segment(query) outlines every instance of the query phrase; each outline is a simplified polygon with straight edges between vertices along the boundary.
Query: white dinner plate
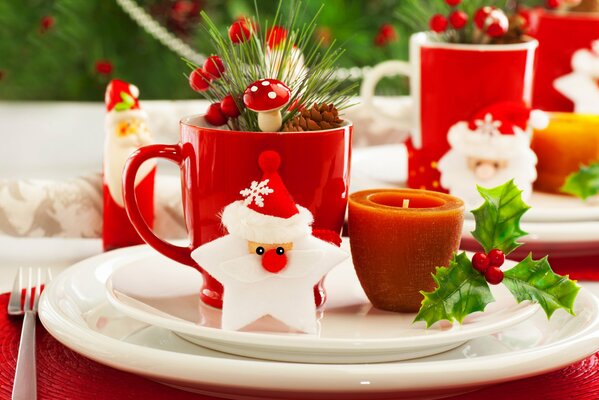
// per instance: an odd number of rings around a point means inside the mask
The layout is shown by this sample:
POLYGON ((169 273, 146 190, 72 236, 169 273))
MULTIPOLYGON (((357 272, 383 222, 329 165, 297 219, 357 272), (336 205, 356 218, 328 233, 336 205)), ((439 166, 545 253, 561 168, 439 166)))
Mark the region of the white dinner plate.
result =
MULTIPOLYGON (((315 363, 366 363, 405 360, 443 352, 456 347, 468 340, 497 332, 531 317, 538 307, 527 302, 518 304, 503 286, 492 287, 496 302, 489 305, 485 313, 477 313, 467 317, 462 326, 440 323, 427 330, 423 322, 413 323, 415 315, 381 311, 373 308, 360 286, 350 259, 334 269, 326 278, 327 302, 319 312, 319 331, 317 335, 289 332, 285 326, 272 318, 263 318, 240 331, 228 331, 220 329, 221 311, 205 305, 198 299, 203 277, 195 270, 172 261, 165 261, 163 257, 148 249, 140 249, 133 251, 123 251, 108 259, 98 260, 98 264, 107 263, 118 269, 107 279, 107 297, 114 307, 131 318, 176 332, 193 342, 212 349, 243 356, 281 361, 315 363)), ((349 251, 348 242, 343 245, 349 251)))
POLYGON ((596 299, 585 290, 581 290, 575 305, 575 318, 559 309, 548 322, 541 310, 523 322, 496 334, 474 339, 452 350, 436 355, 408 361, 371 364, 344 364, 332 365, 276 362, 244 358, 214 351, 190 343, 166 329, 156 327, 129 318, 111 306, 106 297, 105 282, 119 264, 114 262, 120 258, 133 261, 140 255, 152 251, 144 246, 112 252, 83 261, 66 270, 47 286, 40 301, 40 319, 48 331, 66 346, 87 357, 109 366, 137 374, 171 385, 202 393, 233 398, 287 399, 382 398, 427 398, 468 391, 482 386, 547 372, 566 366, 595 352, 599 345, 599 305, 596 299))
MULTIPOLYGON (((403 144, 376 146, 354 149, 352 155, 352 177, 351 192, 377 187, 404 187, 407 179, 407 151, 403 144)), ((599 240, 599 203, 592 203, 583 201, 575 197, 538 192, 534 192, 528 202, 532 207, 524 216, 522 220, 525 223, 539 223, 572 222, 595 221, 593 232, 588 233, 594 235, 595 240, 599 240)), ((528 229, 547 231, 546 235, 551 235, 555 230, 555 225, 550 227, 538 227, 534 226, 528 229)), ((583 226, 571 229, 574 231, 587 229, 583 226)), ((472 214, 466 213, 467 218, 471 218, 472 214)))

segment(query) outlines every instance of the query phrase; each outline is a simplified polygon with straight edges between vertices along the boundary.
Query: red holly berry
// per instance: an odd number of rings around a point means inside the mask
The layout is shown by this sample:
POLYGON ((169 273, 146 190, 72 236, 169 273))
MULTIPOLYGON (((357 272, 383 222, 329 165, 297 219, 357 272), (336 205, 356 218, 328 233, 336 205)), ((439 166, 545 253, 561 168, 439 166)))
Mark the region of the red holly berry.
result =
POLYGON ((219 56, 214 55, 207 58, 204 63, 203 67, 205 72, 210 75, 211 79, 216 79, 220 78, 225 70, 223 63, 219 56))
POLYGON ((397 32, 394 26, 388 23, 384 23, 386 24, 381 25, 379 29, 379 34, 381 35, 389 41, 393 41, 397 40, 398 37, 397 32))
POLYGON ((446 17, 440 14, 435 14, 430 20, 429 24, 432 31, 439 33, 443 32, 447 29, 448 25, 448 21, 446 17))
POLYGON ((456 10, 450 14, 449 21, 452 26, 456 29, 461 29, 465 26, 468 21, 468 15, 464 12, 460 10, 456 10))
POLYGON ((113 72, 113 67, 112 63, 108 60, 97 60, 95 64, 95 69, 98 74, 103 75, 109 75, 113 72))
POLYGON ((267 30, 267 42, 269 48, 273 49, 279 46, 287 37, 288 33, 287 29, 281 26, 274 26, 267 30))
POLYGON ((220 105, 221 110, 224 115, 230 118, 235 118, 240 115, 240 111, 232 95, 229 94, 221 100, 220 105))
POLYGON ((461 2, 461 0, 445 0, 446 4, 448 4, 448 5, 453 7, 459 5, 461 2))
POLYGON ((490 264, 488 256, 484 253, 480 252, 476 252, 478 253, 475 253, 472 259, 473 268, 480 272, 484 274, 489 267, 490 264))
POLYGON ((482 30, 485 26, 486 20, 487 18, 494 9, 495 11, 495 7, 489 6, 484 6, 476 11, 474 15, 474 19, 473 20, 478 29, 482 30))
POLYGON ((227 117, 223 114, 220 103, 212 103, 209 107, 204 117, 205 121, 214 126, 219 126, 224 125, 227 121, 227 117))
POLYGON ((503 281, 504 275, 503 271, 497 267, 489 267, 485 272, 485 278, 487 282, 493 285, 497 285, 503 281))
POLYGON ((189 78, 189 82, 190 86, 194 91, 199 92, 207 91, 210 86, 210 75, 205 72, 202 68, 197 68, 190 74, 189 78))
POLYGON ((560 7, 562 1, 560 0, 546 0, 546 7, 550 9, 556 9, 560 7))
POLYGON ((505 260, 505 256, 503 252, 501 250, 497 249, 492 249, 488 254, 488 258, 491 266, 496 267, 502 266, 505 260))
POLYGON ((235 44, 245 43, 250 38, 251 34, 251 30, 246 20, 244 19, 239 19, 232 24, 229 28, 228 32, 230 40, 235 44))
POLYGON ((40 30, 43 34, 49 30, 54 26, 55 22, 55 18, 52 16, 44 16, 40 21, 40 30))

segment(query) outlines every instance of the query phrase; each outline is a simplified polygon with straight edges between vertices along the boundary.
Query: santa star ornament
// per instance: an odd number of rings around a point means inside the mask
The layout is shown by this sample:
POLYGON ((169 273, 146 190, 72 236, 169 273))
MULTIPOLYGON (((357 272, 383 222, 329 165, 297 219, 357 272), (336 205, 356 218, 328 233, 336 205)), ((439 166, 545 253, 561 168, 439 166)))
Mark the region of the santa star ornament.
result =
POLYGON ((572 57, 572 64, 573 72, 559 78, 554 81, 554 88, 574 103, 574 111, 578 113, 591 114, 595 114, 599 115, 599 38, 592 43, 591 50, 587 49, 581 49, 576 51, 572 57))
POLYGON ((226 206, 222 213, 222 222, 229 233, 194 250, 191 255, 198 264, 224 286, 221 328, 225 330, 240 330, 261 317, 270 315, 295 330, 312 334, 317 333, 318 327, 313 287, 334 267, 347 258, 347 254, 334 245, 313 236, 311 226, 313 218, 309 210, 295 203, 284 184, 278 172, 281 161, 279 154, 273 151, 265 151, 258 157, 263 176, 261 180, 252 182, 249 187, 240 191, 241 199, 226 206))
POLYGON ((529 198, 532 192, 532 183, 537 179, 536 169, 537 157, 530 147, 531 128, 542 129, 548 125, 548 115, 541 111, 532 110, 522 103, 516 102, 499 102, 484 108, 469 121, 462 121, 453 125, 448 132, 448 142, 452 148, 438 161, 438 168, 441 174, 440 184, 453 195, 462 198, 469 207, 478 206, 482 201, 476 186, 493 187, 513 179, 523 191, 523 199, 529 198))
MULTIPOLYGON (((122 189, 122 175, 124 166, 129 156, 139 148, 152 143, 147 124, 147 114, 140 108, 138 100, 139 91, 136 86, 120 80, 112 80, 107 87, 105 95, 105 100, 107 112, 105 120, 105 141, 103 167, 103 198, 104 202, 103 219, 103 246, 105 250, 140 244, 144 243, 130 222, 125 210, 122 189)), ((154 183, 156 167, 155 162, 149 161, 142 165, 136 177, 135 190, 139 208, 149 226, 153 226, 154 214, 154 183)))

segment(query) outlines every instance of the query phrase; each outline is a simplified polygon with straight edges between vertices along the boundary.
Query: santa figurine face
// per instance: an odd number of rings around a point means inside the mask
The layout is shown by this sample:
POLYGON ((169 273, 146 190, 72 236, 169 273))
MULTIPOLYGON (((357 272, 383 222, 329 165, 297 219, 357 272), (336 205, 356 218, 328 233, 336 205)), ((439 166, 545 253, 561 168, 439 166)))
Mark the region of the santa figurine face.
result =
POLYGON ((293 242, 276 244, 260 243, 252 241, 248 241, 248 250, 250 254, 256 254, 261 257, 261 266, 267 271, 271 273, 277 273, 284 269, 287 265, 288 260, 286 254, 286 253, 293 249, 293 242))

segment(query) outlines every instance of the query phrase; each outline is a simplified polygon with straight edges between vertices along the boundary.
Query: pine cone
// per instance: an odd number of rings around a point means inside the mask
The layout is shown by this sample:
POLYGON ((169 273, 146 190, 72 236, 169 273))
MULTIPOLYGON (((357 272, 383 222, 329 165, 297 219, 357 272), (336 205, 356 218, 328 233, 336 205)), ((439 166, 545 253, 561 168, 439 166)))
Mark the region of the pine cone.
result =
POLYGON ((338 111, 332 103, 328 105, 324 103, 319 106, 315 103, 312 108, 309 109, 303 108, 299 114, 284 124, 282 131, 287 132, 296 132, 322 130, 336 128, 340 127, 343 122, 344 121, 339 118, 338 111))

